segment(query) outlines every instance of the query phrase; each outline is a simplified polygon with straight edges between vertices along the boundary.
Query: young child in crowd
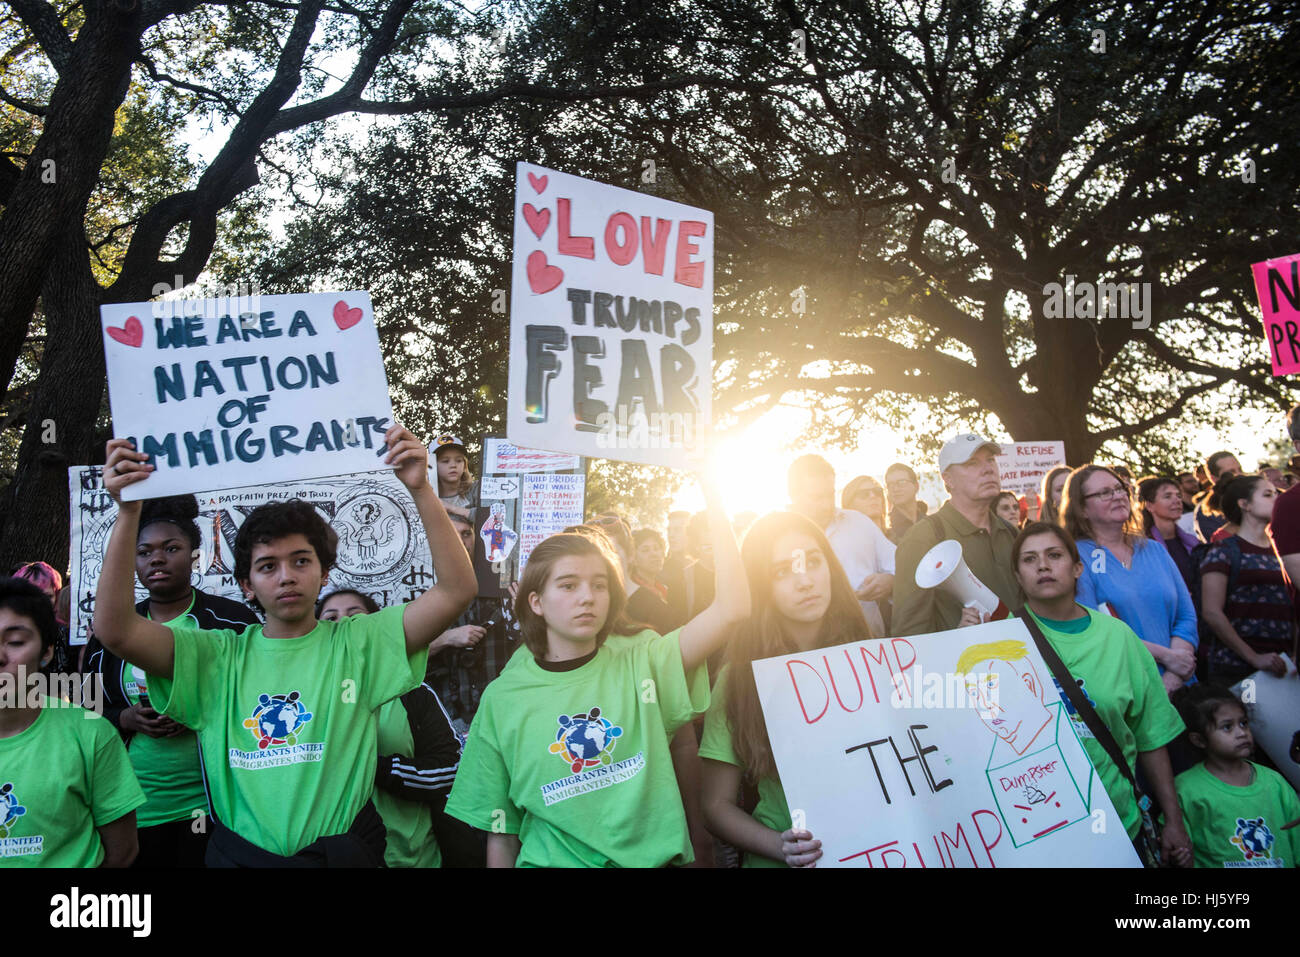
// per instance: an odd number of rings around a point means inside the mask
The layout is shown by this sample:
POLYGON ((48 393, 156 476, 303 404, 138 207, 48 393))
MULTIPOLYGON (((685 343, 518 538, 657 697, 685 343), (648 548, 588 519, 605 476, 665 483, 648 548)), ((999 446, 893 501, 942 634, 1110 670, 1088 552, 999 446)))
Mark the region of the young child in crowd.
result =
POLYGON ((1288 781, 1275 771, 1250 761, 1255 746, 1245 707, 1230 691, 1209 683, 1181 689, 1174 698, 1187 727, 1189 742, 1205 756, 1202 762, 1174 778, 1178 801, 1194 848, 1194 867, 1296 867, 1300 857, 1300 827, 1283 827, 1300 819, 1300 799, 1288 781))

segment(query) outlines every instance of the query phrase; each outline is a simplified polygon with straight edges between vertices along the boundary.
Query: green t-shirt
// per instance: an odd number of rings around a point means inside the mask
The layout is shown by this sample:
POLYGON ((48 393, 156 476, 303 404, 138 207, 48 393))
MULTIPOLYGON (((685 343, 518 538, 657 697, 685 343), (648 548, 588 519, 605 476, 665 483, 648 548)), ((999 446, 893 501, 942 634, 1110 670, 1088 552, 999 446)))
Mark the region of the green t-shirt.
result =
POLYGON ((1300 861, 1300 827, 1283 830, 1282 825, 1300 819, 1300 799, 1288 781, 1275 771, 1251 763, 1255 770, 1254 782, 1244 787, 1228 785, 1199 764, 1177 776, 1175 784, 1185 826, 1193 846, 1195 867, 1296 867, 1300 861))
MULTIPOLYGON (((146 796, 146 803, 137 813, 137 825, 142 828, 193 818, 195 810, 207 813, 207 800, 199 757, 197 735, 191 730, 185 730, 172 737, 157 738, 141 733, 134 734, 127 747, 130 760, 146 796)), ((141 693, 147 694, 147 677, 144 670, 127 662, 122 662, 121 683, 130 705, 138 704, 141 693)), ((182 614, 162 624, 174 629, 178 627, 197 627, 197 620, 190 614, 195 599, 192 593, 190 605, 182 614)))
MULTIPOLYGON (((1059 628, 1060 623, 1034 616, 1044 634, 1116 740, 1131 770, 1135 767, 1138 752, 1158 749, 1176 738, 1185 729, 1182 720, 1169 700, 1153 658, 1129 626, 1116 618, 1077 605, 1088 614, 1090 624, 1082 631, 1074 634, 1059 628)), ((1122 821, 1130 838, 1136 837, 1142 821, 1130 784, 1064 696, 1062 702, 1089 757, 1122 821)), ((1078 627, 1069 621, 1067 628, 1078 627)))
POLYGON ((346 832, 373 792, 377 755, 377 712, 383 704, 421 683, 428 653, 422 648, 407 656, 402 621, 403 605, 394 605, 372 615, 353 616, 337 622, 321 621, 305 637, 268 640, 260 623, 242 631, 175 628, 174 677, 148 676, 153 707, 197 731, 215 819, 244 839, 272 853, 290 857, 320 837, 346 832))
POLYGON ((0 739, 0 867, 97 867, 105 856, 97 828, 113 822, 144 804, 145 797, 135 777, 118 731, 98 714, 47 697, 35 721, 20 734, 0 739))
POLYGON ((530 654, 523 653, 486 689, 473 722, 446 812, 485 832, 517 834, 521 844, 516 866, 656 867, 689 863, 693 855, 669 746, 669 735, 709 706, 708 673, 703 665, 684 673, 677 633, 604 645, 591 660, 571 671, 553 672, 541 668, 530 654))
MULTIPOLYGON (((705 718, 703 735, 699 748, 700 757, 744 768, 733 749, 731 731, 726 712, 726 682, 728 667, 724 667, 719 673, 713 690, 711 703, 705 718)), ((778 776, 772 775, 758 781, 759 801, 752 814, 756 821, 782 834, 793 826, 787 800, 778 776)), ((760 854, 745 852, 742 867, 786 867, 784 861, 778 861, 760 854)))
MULTIPOLYGON (((436 868, 441 866, 440 851, 434 833, 430 805, 404 799, 381 788, 375 788, 372 800, 387 830, 385 862, 389 868, 436 868)), ((406 709, 400 699, 392 699, 379 710, 378 753, 386 755, 397 754, 410 755, 414 753, 415 746, 406 709)))

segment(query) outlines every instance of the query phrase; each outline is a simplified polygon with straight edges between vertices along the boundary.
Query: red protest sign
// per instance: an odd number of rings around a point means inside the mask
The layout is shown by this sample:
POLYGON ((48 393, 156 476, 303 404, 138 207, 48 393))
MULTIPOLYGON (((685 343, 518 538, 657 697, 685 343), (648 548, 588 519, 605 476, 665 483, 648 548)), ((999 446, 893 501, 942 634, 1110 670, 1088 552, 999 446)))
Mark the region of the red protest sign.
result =
POLYGON ((1286 375, 1300 372, 1300 253, 1252 264, 1254 282, 1263 317, 1265 336, 1269 346, 1274 375, 1286 375))

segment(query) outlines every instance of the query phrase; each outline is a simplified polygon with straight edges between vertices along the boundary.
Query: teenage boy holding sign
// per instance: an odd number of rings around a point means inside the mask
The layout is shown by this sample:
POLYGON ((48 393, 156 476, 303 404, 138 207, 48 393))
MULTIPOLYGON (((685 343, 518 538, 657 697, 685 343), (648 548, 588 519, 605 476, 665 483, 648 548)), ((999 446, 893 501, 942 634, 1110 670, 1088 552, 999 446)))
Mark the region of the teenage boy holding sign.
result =
POLYGON ((385 830, 370 801, 374 774, 352 774, 356 768, 372 769, 377 759, 377 710, 386 702, 416 687, 424 677, 429 643, 455 620, 477 591, 474 573, 458 536, 428 479, 427 450, 408 430, 396 424, 384 435, 389 452, 384 460, 411 493, 430 544, 437 584, 411 603, 335 622, 317 621, 313 610, 335 556, 336 535, 313 508, 298 500, 262 505, 247 516, 235 540, 236 577, 249 599, 265 611, 266 622, 241 631, 170 628, 136 614, 132 585, 140 501, 122 501, 121 490, 153 473, 147 457, 122 438, 108 442, 104 484, 120 507, 98 585, 94 625, 101 642, 118 656, 145 669, 155 709, 198 731, 215 825, 207 855, 208 866, 382 866, 385 830))

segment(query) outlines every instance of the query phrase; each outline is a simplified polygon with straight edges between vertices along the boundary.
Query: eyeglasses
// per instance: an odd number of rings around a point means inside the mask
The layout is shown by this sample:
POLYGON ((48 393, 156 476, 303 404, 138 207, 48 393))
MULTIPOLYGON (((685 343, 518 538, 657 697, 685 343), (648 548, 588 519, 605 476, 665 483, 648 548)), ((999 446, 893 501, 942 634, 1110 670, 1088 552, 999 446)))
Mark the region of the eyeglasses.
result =
POLYGON ((1081 497, 1085 500, 1092 499, 1103 499, 1107 500, 1112 499, 1119 495, 1127 497, 1128 491, 1126 487, 1122 485, 1117 485, 1097 492, 1086 494, 1081 497))
POLYGON ((589 520, 589 524, 601 526, 612 526, 620 524, 621 520, 618 516, 598 516, 589 520))

